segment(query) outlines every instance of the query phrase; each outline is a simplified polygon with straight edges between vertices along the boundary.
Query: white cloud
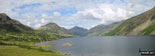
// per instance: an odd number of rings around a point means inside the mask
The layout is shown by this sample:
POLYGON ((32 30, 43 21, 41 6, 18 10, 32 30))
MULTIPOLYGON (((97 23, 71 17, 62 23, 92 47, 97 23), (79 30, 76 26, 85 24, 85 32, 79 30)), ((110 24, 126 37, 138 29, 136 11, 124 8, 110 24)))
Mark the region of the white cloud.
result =
POLYGON ((44 18, 48 17, 46 14, 42 14, 43 19, 44 18))
POLYGON ((36 24, 37 25, 33 26, 37 28, 41 26, 41 24, 36 24))
POLYGON ((47 21, 45 19, 41 19, 41 23, 45 23, 47 21))
POLYGON ((79 20, 77 19, 81 20, 79 19, 83 20, 81 19, 87 19, 88 22, 90 19, 90 18, 94 18, 95 20, 99 19, 97 20, 102 20, 100 22, 96 23, 93 24, 102 24, 100 23, 105 24, 111 24, 109 23, 120 21, 128 18, 129 17, 133 16, 134 14, 134 12, 132 11, 128 11, 124 9, 126 8, 121 8, 114 5, 108 4, 102 4, 97 7, 99 8, 94 8, 83 10, 85 11, 80 11, 77 13, 71 16, 74 17, 72 18, 79 20))
POLYGON ((128 18, 136 15, 143 12, 149 10, 147 9, 151 9, 154 5, 155 7, 155 1, 153 0, 116 0, 62 0, 64 1, 60 0, 15 0, 17 1, 11 0, 0 0, 0 13, 2 12, 6 13, 13 18, 19 20, 23 23, 29 26, 35 27, 35 28, 45 24, 49 22, 54 22, 60 25, 65 27, 70 28, 76 25, 79 26, 83 27, 88 28, 92 27, 98 24, 110 24, 110 23, 119 21, 124 20, 128 18), (77 11, 78 12, 68 15, 62 15, 61 12, 58 11, 63 10, 61 11, 65 10, 68 11, 73 10, 76 9, 77 11), (40 4, 37 6, 33 6, 33 4, 40 4), (22 7, 25 6, 24 8, 19 8, 22 7), (49 11, 53 11, 54 12, 51 12, 49 11))
POLYGON ((62 15, 58 12, 54 12, 53 15, 54 16, 60 16, 62 15))

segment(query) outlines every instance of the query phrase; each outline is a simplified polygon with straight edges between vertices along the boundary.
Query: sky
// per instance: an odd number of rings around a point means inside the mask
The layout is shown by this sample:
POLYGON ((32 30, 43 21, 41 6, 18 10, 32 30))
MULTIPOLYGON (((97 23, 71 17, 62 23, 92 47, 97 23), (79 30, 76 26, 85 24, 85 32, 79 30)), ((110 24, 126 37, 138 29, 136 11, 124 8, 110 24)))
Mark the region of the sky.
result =
POLYGON ((155 5, 155 0, 0 0, 0 13, 5 13, 13 19, 19 20, 22 23, 29 26, 34 28, 38 28, 41 26, 51 22, 55 23, 62 27, 64 27, 68 29, 73 27, 75 26, 79 26, 85 28, 90 29, 90 28, 100 24, 104 24, 107 25, 112 23, 121 21, 137 15, 146 11, 154 7, 155 5))

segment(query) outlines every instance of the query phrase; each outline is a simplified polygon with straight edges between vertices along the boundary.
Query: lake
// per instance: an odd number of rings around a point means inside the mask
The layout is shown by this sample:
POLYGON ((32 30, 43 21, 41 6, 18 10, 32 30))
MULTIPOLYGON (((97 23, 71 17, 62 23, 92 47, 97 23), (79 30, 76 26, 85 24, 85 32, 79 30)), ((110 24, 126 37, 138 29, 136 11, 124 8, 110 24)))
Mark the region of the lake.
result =
POLYGON ((98 36, 96 37, 81 37, 67 38, 61 39, 54 41, 53 41, 46 43, 38 43, 35 45, 55 45, 52 47, 48 47, 48 49, 58 52, 64 53, 66 54, 70 54, 72 56, 141 56, 139 52, 139 49, 149 51, 154 51, 155 49, 155 36, 106 36, 102 37, 98 36), (64 45, 66 43, 70 43, 70 46, 64 45))

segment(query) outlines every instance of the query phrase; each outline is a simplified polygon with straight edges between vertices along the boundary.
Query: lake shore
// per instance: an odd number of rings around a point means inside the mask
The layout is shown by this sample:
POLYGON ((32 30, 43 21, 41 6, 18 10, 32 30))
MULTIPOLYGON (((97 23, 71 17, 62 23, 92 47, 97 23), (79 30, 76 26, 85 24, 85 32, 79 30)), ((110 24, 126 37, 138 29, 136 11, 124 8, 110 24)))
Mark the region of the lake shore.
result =
POLYGON ((44 48, 49 47, 49 45, 43 45, 37 46, 33 45, 36 43, 30 42, 21 42, 15 41, 17 42, 9 42, 1 43, 0 46, 0 56, 67 56, 66 54, 62 54, 57 52, 55 52, 44 48))

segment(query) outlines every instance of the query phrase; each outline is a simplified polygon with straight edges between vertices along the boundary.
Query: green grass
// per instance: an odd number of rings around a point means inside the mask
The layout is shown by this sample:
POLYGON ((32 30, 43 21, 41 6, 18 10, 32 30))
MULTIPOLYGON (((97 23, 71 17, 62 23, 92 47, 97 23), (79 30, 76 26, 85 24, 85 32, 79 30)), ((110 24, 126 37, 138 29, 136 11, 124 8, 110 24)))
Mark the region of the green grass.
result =
POLYGON ((59 39, 61 36, 60 37, 52 36, 49 35, 45 33, 39 32, 25 32, 21 33, 15 32, 0 32, 0 40, 9 41, 20 41, 33 42, 39 42, 46 41, 59 39))
MULTIPOLYGON (((36 46, 33 44, 40 42, 44 40, 41 36, 37 34, 23 33, 19 34, 21 33, 3 33, 5 34, 0 34, 0 56, 66 56, 56 52, 54 52, 50 50, 46 50, 43 48, 47 46, 36 46)), ((55 40, 52 38, 48 38, 47 36, 46 40, 55 40)))
POLYGON ((10 41, 6 42, 4 41, 0 41, 0 56, 66 56, 59 53, 49 50, 45 49, 45 48, 50 46, 48 45, 34 46, 34 42, 28 42, 14 41, 10 41))
POLYGON ((36 50, 31 49, 21 48, 17 46, 6 46, 0 45, 0 56, 64 56, 66 55, 62 55, 59 53, 47 52, 43 52, 36 50))
POLYGON ((142 31, 139 33, 137 34, 140 35, 149 35, 154 29, 155 31, 155 22, 154 22, 142 31))
POLYGON ((36 46, 33 44, 40 42, 49 41, 59 39, 63 37, 61 36, 51 36, 43 32, 12 32, 0 31, 0 56, 65 56, 67 55, 63 55, 59 53, 49 50, 48 50, 44 48, 49 46, 36 46))

